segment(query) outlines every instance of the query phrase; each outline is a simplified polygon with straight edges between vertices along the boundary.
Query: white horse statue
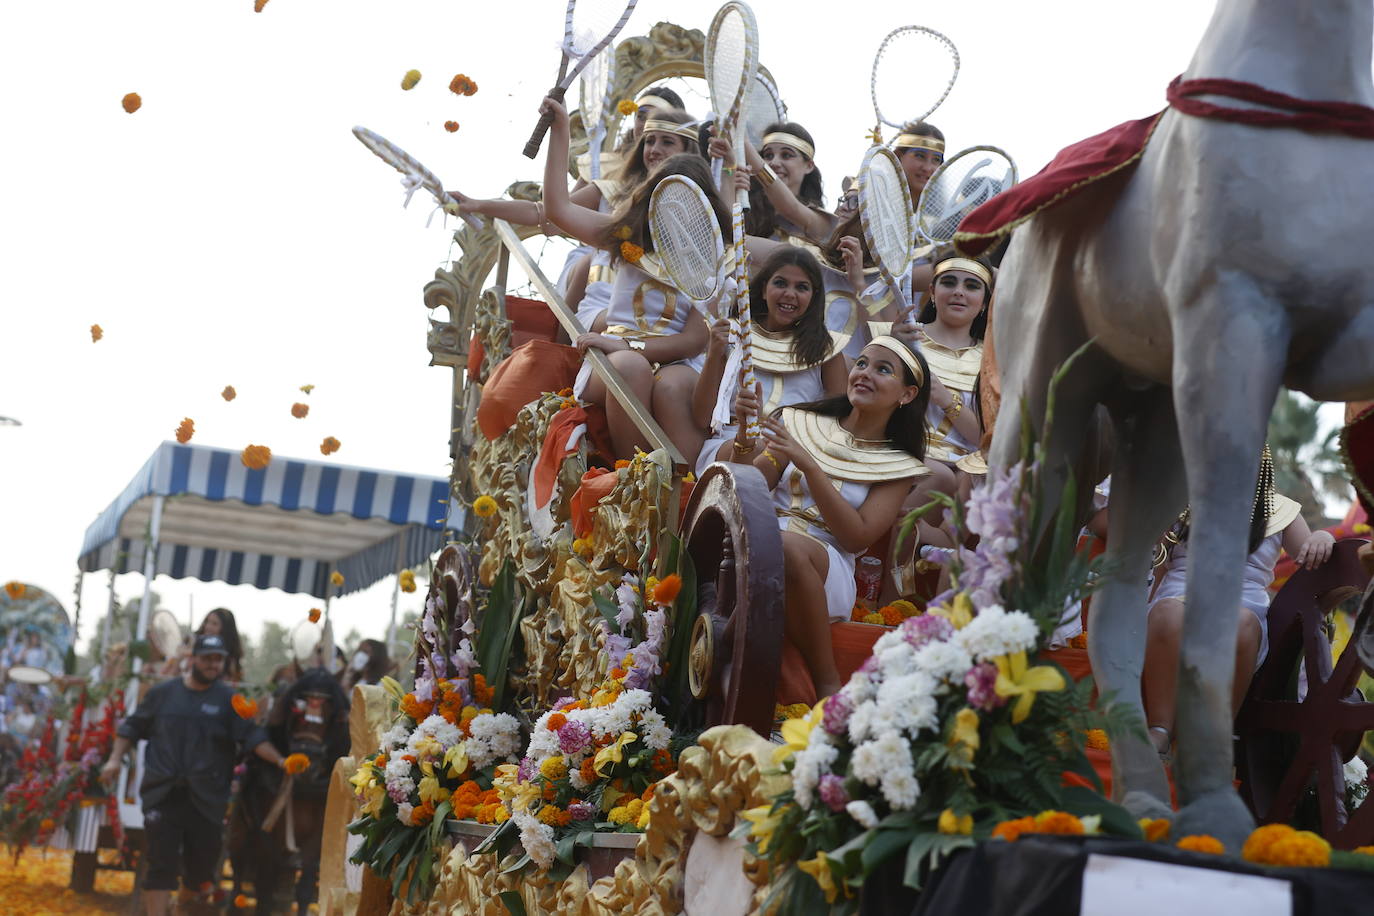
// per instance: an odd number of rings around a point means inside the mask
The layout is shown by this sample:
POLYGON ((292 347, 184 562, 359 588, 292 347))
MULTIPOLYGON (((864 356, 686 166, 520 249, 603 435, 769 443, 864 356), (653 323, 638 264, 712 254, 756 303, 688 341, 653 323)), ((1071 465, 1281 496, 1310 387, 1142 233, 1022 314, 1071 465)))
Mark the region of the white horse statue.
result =
MULTIPOLYGON (((1192 511, 1184 634, 1179 670, 1176 781, 1182 805, 1173 833, 1211 833, 1237 852, 1254 821, 1233 789, 1231 683, 1248 525, 1267 420, 1281 384, 1332 401, 1374 398, 1374 232, 1374 134, 1252 125, 1170 111, 1164 113, 1137 167, 1037 215, 1015 232, 1003 268, 994 327, 1006 404, 1027 403, 1036 422, 1045 415, 1047 381, 1061 361, 1090 339, 1095 341, 1059 386, 1049 465, 1052 501, 1081 450, 1097 404, 1106 404, 1115 431, 1106 582, 1094 599, 1088 644, 1099 688, 1138 709, 1146 630, 1144 585, 1153 545, 1186 503, 1192 511)), ((1214 16, 1184 77, 1241 80, 1297 99, 1374 106, 1371 66, 1372 0, 1218 0, 1214 16)), ((1115 796, 1140 816, 1171 816, 1167 781, 1155 749, 1144 738, 1114 743, 1115 796)), ((989 464, 1004 468, 1015 461, 1020 423, 1003 421, 997 429, 989 464)), ((1227 108, 1272 111, 1273 106, 1209 94, 1202 99, 1227 108)))

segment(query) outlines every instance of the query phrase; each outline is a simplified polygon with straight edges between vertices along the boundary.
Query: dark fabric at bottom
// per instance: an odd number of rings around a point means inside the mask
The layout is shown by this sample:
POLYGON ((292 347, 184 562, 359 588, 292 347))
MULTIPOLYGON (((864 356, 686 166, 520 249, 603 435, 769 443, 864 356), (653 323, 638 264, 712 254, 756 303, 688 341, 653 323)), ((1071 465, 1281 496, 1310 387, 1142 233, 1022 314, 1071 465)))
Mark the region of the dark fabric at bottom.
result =
POLYGON ((1025 836, 1015 842, 989 841, 955 854, 936 874, 917 903, 899 894, 882 894, 888 901, 864 901, 864 913, 910 914, 914 916, 952 916, 987 913, 999 916, 1074 916, 1079 913, 1083 872, 1089 854, 1095 853, 1279 878, 1292 883, 1293 916, 1367 916, 1374 907, 1374 873, 1329 869, 1285 869, 1261 868, 1229 858, 1182 851, 1160 844, 1105 838, 1025 836))
POLYGON ((179 876, 183 878, 185 887, 195 890, 211 881, 221 848, 221 824, 203 816, 185 789, 174 790, 163 803, 144 810, 147 869, 143 885, 145 890, 177 890, 179 876))

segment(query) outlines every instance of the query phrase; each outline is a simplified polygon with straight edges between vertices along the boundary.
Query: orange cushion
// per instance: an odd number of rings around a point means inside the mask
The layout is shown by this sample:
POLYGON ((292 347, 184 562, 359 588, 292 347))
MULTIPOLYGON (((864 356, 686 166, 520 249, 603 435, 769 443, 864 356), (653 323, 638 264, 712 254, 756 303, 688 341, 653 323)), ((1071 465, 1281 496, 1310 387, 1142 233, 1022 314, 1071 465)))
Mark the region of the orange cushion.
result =
POLYGON ((511 428, 520 409, 546 392, 554 392, 572 386, 582 361, 581 356, 575 348, 540 340, 530 340, 520 345, 493 370, 483 391, 477 414, 477 424, 488 440, 494 440, 511 428))
MULTIPOLYGON (((835 660, 842 682, 846 682, 872 653, 873 645, 889 629, 880 626, 847 622, 831 623, 830 632, 835 660)), ((776 703, 784 704, 803 703, 814 705, 817 701, 814 684, 800 650, 789 640, 784 640, 776 703)))
MULTIPOLYGON (((512 296, 506 296, 506 317, 512 321, 511 336, 511 345, 513 349, 533 339, 537 339, 552 342, 556 340, 559 326, 556 318, 546 302, 512 296)), ((471 339, 468 366, 469 379, 476 380, 484 357, 484 348, 479 337, 475 333, 471 339)))
POLYGON ((570 503, 571 518, 575 537, 584 538, 592 531, 593 523, 590 512, 614 487, 618 479, 618 474, 604 468, 593 468, 585 472, 578 490, 574 494, 570 503))

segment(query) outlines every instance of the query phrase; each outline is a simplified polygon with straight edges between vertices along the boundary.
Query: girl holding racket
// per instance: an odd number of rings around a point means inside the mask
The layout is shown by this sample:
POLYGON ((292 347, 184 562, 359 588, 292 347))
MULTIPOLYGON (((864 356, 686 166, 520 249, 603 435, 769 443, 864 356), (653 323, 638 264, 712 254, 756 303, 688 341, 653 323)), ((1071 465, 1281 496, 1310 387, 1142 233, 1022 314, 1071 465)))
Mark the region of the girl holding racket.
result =
MULTIPOLYGON (((830 696, 841 686, 830 639, 830 622, 849 618, 856 594, 854 575, 855 556, 881 537, 896 522, 902 503, 916 479, 929 473, 921 460, 925 452, 925 411, 929 399, 928 368, 920 354, 893 337, 878 337, 866 346, 847 377, 846 391, 842 395, 782 409, 763 422, 765 449, 750 461, 747 455, 734 458, 737 463, 751 463, 763 474, 772 491, 782 539, 787 599, 786 636, 801 650, 819 697, 830 696)), ((741 425, 758 406, 758 400, 740 396, 741 425)))
POLYGON ((945 159, 945 142, 943 133, 933 125, 923 122, 907 122, 891 145, 907 178, 913 202, 918 199, 927 182, 945 159))
MULTIPOLYGON (((744 395, 753 412, 761 399, 764 414, 770 414, 779 407, 841 394, 846 387, 847 367, 831 333, 826 328, 823 301, 824 281, 820 264, 809 251, 790 245, 778 247, 754 273, 750 288, 750 308, 753 325, 753 359, 758 388, 744 395)), ((731 322, 723 317, 713 323, 702 374, 697 381, 693 399, 694 417, 701 428, 712 428, 714 419, 738 416, 738 384, 733 376, 726 385, 731 322)), ((733 454, 748 459, 759 453, 762 443, 741 438, 737 424, 730 421, 706 441, 697 460, 698 477, 712 461, 730 461, 733 454)))
MULTIPOLYGON (((698 184, 707 196, 728 246, 733 241, 730 212, 713 190, 709 169, 697 152, 681 153, 656 162, 656 170, 610 214, 575 203, 567 189, 569 123, 566 109, 556 99, 545 98, 540 110, 553 116, 544 179, 545 206, 548 217, 575 238, 611 253, 617 272, 607 309, 592 331, 582 335, 574 343, 581 350, 596 349, 605 353, 641 402, 647 406, 673 443, 690 460, 695 460, 704 437, 691 416, 692 395, 708 336, 707 325, 695 303, 673 286, 653 256, 653 244, 648 225, 649 202, 659 181, 669 175, 683 175, 698 184)), ((604 385, 584 367, 578 396, 605 406, 613 446, 618 457, 632 457, 635 448, 648 446, 622 405, 607 397, 604 385)), ((669 120, 649 119, 644 134, 682 131, 677 136, 694 144, 695 127, 669 120)))
MULTIPOLYGON (((756 150, 749 140, 745 140, 745 157, 752 179, 750 187, 750 208, 746 216, 746 230, 748 234, 820 251, 816 243, 829 237, 835 225, 835 218, 824 210, 823 184, 821 174, 814 161, 815 145, 811 134, 800 124, 793 122, 775 122, 765 128, 760 148, 756 150)), ((723 158, 727 166, 732 165, 733 153, 728 143, 720 139, 713 139, 710 151, 713 158, 723 158)))

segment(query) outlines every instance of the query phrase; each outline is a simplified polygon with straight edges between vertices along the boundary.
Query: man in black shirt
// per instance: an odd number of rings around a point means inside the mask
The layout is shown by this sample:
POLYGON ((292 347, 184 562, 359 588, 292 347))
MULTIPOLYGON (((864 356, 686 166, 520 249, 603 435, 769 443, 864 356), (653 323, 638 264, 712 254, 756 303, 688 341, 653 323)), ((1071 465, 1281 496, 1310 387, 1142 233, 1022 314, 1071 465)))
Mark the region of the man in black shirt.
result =
POLYGON ((116 778, 123 757, 138 740, 147 738, 141 796, 144 815, 147 870, 143 884, 148 915, 161 916, 170 912, 171 892, 176 889, 179 873, 186 888, 199 891, 212 882, 222 839, 222 822, 229 794, 233 768, 244 746, 269 763, 283 768, 285 759, 257 725, 236 715, 231 702, 233 691, 220 680, 227 656, 226 644, 219 635, 203 635, 196 638, 189 672, 182 678, 164 681, 148 691, 133 714, 120 723, 110 758, 100 772, 106 783, 116 778))

